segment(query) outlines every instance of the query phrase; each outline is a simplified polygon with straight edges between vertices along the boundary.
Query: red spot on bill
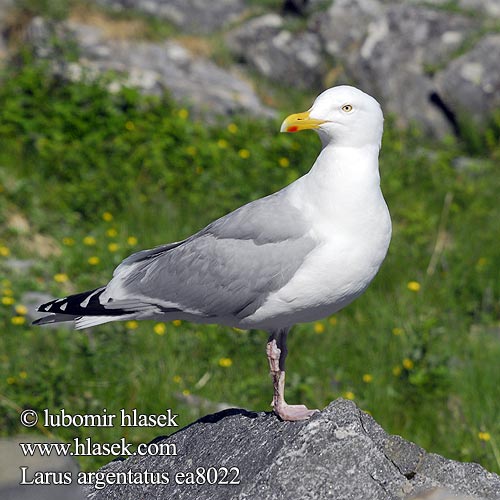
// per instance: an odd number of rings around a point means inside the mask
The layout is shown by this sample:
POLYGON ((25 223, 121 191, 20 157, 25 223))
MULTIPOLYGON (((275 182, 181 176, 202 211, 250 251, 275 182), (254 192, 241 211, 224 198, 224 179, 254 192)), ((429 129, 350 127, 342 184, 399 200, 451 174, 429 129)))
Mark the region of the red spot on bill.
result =
POLYGON ((298 131, 298 126, 291 126, 287 128, 287 132, 294 132, 298 131))

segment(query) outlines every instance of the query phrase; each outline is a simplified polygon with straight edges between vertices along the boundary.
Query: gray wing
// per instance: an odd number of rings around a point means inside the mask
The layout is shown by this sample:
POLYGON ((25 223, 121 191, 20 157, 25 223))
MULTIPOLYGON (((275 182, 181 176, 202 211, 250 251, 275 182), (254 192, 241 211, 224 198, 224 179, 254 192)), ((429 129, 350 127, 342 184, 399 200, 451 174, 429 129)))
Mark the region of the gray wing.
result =
POLYGON ((253 313, 271 292, 280 288, 290 280, 316 244, 308 235, 309 226, 300 212, 289 203, 280 192, 246 205, 212 223, 202 230, 186 240, 135 254, 124 261, 116 270, 114 280, 119 280, 121 289, 119 295, 124 298, 147 297, 150 303, 167 301, 176 309, 193 312, 208 317, 233 316, 243 318, 253 313))

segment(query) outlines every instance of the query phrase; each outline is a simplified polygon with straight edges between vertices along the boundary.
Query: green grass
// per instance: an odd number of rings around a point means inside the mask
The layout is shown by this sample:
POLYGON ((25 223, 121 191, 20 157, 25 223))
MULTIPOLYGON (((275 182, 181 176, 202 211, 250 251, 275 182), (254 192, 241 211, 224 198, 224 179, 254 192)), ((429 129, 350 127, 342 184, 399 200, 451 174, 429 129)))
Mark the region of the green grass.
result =
MULTIPOLYGON (((176 396, 185 392, 216 402, 222 401, 253 410, 270 410, 271 386, 265 354, 266 333, 184 323, 167 325, 164 334, 151 323, 102 325, 89 331, 33 328, 23 319, 21 297, 25 291, 39 290, 60 296, 106 283, 114 267, 132 251, 183 238, 243 203, 272 192, 306 172, 318 153, 319 140, 311 134, 278 135, 279 124, 236 116, 231 126, 194 121, 168 99, 144 98, 130 88, 112 96, 96 83, 67 83, 47 75, 43 69, 28 61, 22 68, 7 68, 0 91, 0 294, 0 428, 3 436, 26 432, 17 419, 22 408, 60 410, 80 414, 136 408, 142 413, 161 413, 168 407, 180 414, 179 424, 186 425, 204 413, 176 396), (29 273, 14 272, 5 262, 12 257, 35 261, 29 273), (39 255, 36 237, 45 236, 46 256, 39 255), (289 167, 279 165, 279 158, 289 159, 289 167), (100 259, 96 265, 88 262, 92 256, 100 259)), ((499 473, 500 389, 498 382, 500 268, 498 195, 500 184, 496 164, 500 155, 496 129, 489 131, 482 150, 476 152, 477 167, 462 172, 453 168, 453 160, 468 148, 450 139, 434 144, 414 130, 399 132, 387 119, 381 163, 383 188, 394 220, 394 236, 387 260, 366 294, 336 316, 314 324, 298 325, 291 334, 287 378, 287 400, 321 408, 338 396, 352 397, 387 429, 449 458, 478 462, 499 473), (436 239, 446 242, 441 252, 436 239)), ((96 441, 111 443, 125 437, 132 442, 147 442, 165 429, 127 428, 48 429, 59 440, 91 436, 96 441)), ((82 467, 93 469, 110 458, 81 458, 82 467)), ((292 104, 283 113, 299 111, 292 104)), ((35 427, 33 436, 48 431, 35 427)))

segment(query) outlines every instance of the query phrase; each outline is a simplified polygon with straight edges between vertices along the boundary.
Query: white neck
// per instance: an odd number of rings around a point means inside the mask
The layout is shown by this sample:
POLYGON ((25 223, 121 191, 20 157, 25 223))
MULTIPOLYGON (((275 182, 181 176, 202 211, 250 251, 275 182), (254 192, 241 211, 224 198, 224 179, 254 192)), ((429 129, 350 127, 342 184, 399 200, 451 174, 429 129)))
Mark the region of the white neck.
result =
POLYGON ((380 180, 378 165, 378 161, 379 149, 377 145, 368 145, 360 148, 344 147, 330 144, 323 148, 315 163, 307 175, 316 178, 321 182, 329 185, 334 189, 339 183, 345 187, 345 183, 354 183, 363 185, 368 182, 371 186, 375 181, 378 185, 380 180))
POLYGON ((360 148, 342 147, 330 144, 322 150, 311 170, 290 187, 294 205, 313 218, 322 217, 344 220, 348 223, 355 214, 359 214, 361 208, 366 209, 380 204, 383 200, 380 188, 380 179, 378 167, 378 158, 379 148, 375 145, 360 148))

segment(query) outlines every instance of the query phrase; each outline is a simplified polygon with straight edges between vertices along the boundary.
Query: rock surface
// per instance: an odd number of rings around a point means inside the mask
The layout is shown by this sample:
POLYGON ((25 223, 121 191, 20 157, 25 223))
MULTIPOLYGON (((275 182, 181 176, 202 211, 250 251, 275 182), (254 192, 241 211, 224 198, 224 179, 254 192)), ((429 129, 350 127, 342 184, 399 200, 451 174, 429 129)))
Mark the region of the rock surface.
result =
POLYGON ((56 60, 57 56, 50 43, 54 32, 59 39, 64 39, 76 43, 80 54, 78 62, 60 65, 59 70, 69 77, 75 79, 112 72, 122 76, 111 86, 111 90, 119 88, 120 83, 137 87, 144 93, 160 94, 167 89, 175 99, 201 112, 208 111, 228 115, 242 111, 261 116, 273 116, 273 111, 263 106, 249 82, 239 76, 234 72, 221 68, 208 59, 196 56, 179 43, 169 40, 158 43, 139 41, 119 40, 106 38, 100 27, 69 21, 53 26, 46 22, 41 18, 35 18, 28 31, 28 40, 34 47, 39 56, 56 60))
POLYGON ((283 28, 284 19, 276 14, 268 14, 255 18, 229 33, 226 39, 229 48, 238 58, 263 75, 271 80, 281 84, 301 89, 316 89, 321 87, 322 79, 327 67, 323 56, 320 39, 317 34, 305 31, 297 33, 293 33, 283 28))
POLYGON ((130 9, 169 20, 184 31, 196 33, 208 33, 222 28, 238 19, 244 12, 246 5, 245 0, 211 0, 208 6, 206 0, 95 0, 100 4, 120 11, 130 9))
POLYGON ((34 441, 34 434, 8 439, 0 439, 0 499, 5 500, 81 500, 85 498, 79 486, 75 484, 61 485, 63 484, 46 485, 18 484, 24 480, 20 467, 26 467, 24 482, 28 483, 33 480, 35 470, 40 473, 51 472, 58 476, 67 472, 73 475, 77 474, 78 467, 75 461, 69 457, 59 457, 54 453, 49 456, 43 456, 36 452, 31 456, 24 456, 18 443, 31 443, 35 441, 41 443, 50 442, 38 435, 34 441))
POLYGON ((441 97, 448 107, 462 114, 466 113, 474 119, 479 122, 493 110, 500 108, 500 35, 489 35, 478 42, 473 49, 454 61, 444 70, 437 75, 437 84, 441 97))
POLYGON ((93 500, 136 499, 150 500, 160 498, 179 499, 253 499, 266 500, 315 499, 367 499, 374 500, 422 498, 447 499, 455 498, 484 499, 500 499, 500 477, 485 470, 477 464, 456 462, 425 451, 417 445, 386 433, 370 416, 359 410, 353 402, 340 399, 306 422, 282 422, 271 413, 253 413, 243 410, 228 410, 208 416, 168 437, 155 439, 157 446, 163 443, 176 444, 177 456, 135 456, 123 461, 114 461, 101 468, 99 472, 110 474, 121 472, 168 472, 169 483, 153 485, 115 484, 98 490, 91 486, 85 487, 88 498, 93 500), (205 472, 199 469, 200 477, 206 477, 206 470, 210 467, 230 469, 227 478, 238 484, 177 484, 186 480, 189 471, 197 478, 196 467, 205 467, 205 472))
MULTIPOLYGON (((318 90, 338 84, 354 84, 380 100, 386 113, 395 116, 397 123, 403 127, 415 122, 431 135, 439 137, 459 131, 460 123, 456 118, 463 112, 470 113, 479 124, 487 124, 493 111, 498 107, 500 46, 498 39, 500 0, 385 0, 284 0, 276 7, 247 0, 215 0, 209 4, 204 0, 97 0, 108 9, 100 18, 110 21, 114 10, 146 13, 157 18, 167 19, 178 27, 178 33, 158 43, 130 38, 112 39, 91 15, 83 22, 63 22, 48 31, 49 22, 35 18, 30 27, 31 40, 39 56, 56 60, 61 58, 61 45, 68 45, 71 35, 82 55, 76 63, 64 64, 59 68, 74 78, 111 71, 117 74, 114 89, 122 83, 136 86, 144 92, 158 94, 167 89, 181 102, 190 101, 194 110, 206 109, 211 114, 231 114, 242 111, 271 117, 272 111, 262 103, 251 83, 262 86, 263 80, 253 78, 256 73, 286 89, 301 89, 316 95, 318 90), (209 53, 223 57, 226 65, 222 68, 211 59, 209 53), (63 40, 63 44, 53 44, 53 33, 63 40), (229 51, 234 56, 232 61, 227 56, 229 51)), ((0 28, 8 5, 13 0, 0 0, 0 28)), ((265 102, 273 102, 276 89, 264 87, 265 102)), ((8 40, 0 38, 0 54, 8 48, 8 40)))

